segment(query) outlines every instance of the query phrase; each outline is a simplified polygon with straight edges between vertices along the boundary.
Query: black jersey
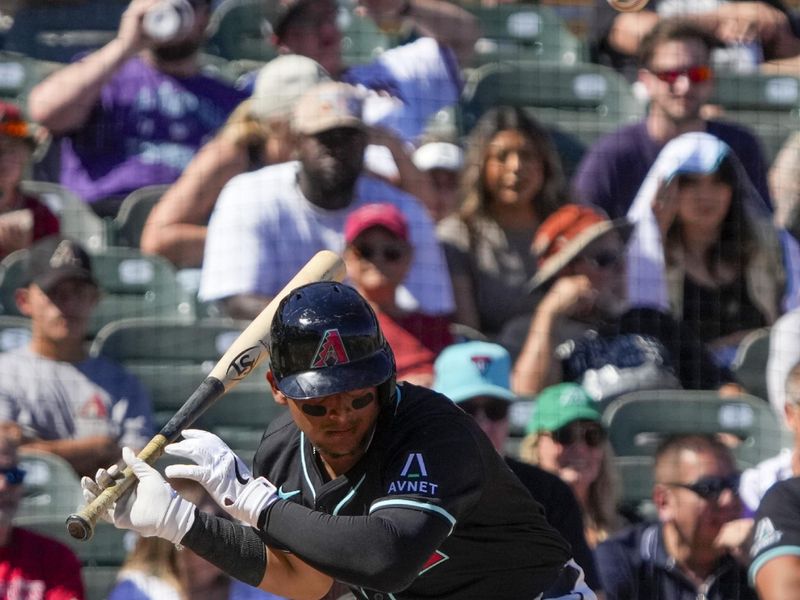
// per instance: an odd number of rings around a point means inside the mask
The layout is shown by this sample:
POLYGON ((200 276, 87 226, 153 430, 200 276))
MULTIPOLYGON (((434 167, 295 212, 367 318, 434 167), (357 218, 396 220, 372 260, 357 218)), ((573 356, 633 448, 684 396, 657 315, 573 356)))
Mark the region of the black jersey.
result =
POLYGON ((800 556, 800 476, 775 483, 768 491, 757 509, 754 537, 751 552, 752 561, 749 571, 750 583, 754 585, 756 574, 761 567, 773 558, 789 555, 800 556))
POLYGON ((254 473, 266 477, 278 487, 280 499, 270 508, 263 531, 269 544, 283 546, 320 570, 348 583, 358 599, 406 598, 532 600, 547 587, 570 556, 568 544, 547 522, 541 507, 522 486, 473 420, 445 397, 427 389, 402 382, 391 406, 382 410, 366 455, 346 474, 330 482, 315 457, 315 450, 287 414, 268 429, 254 460, 254 473), (385 563, 417 569, 409 588, 388 595, 371 572, 387 568, 385 563), (406 532, 414 530, 419 545, 408 543, 409 537, 394 539, 391 534, 395 524, 406 532), (425 556, 413 556, 421 548, 430 548, 425 556))

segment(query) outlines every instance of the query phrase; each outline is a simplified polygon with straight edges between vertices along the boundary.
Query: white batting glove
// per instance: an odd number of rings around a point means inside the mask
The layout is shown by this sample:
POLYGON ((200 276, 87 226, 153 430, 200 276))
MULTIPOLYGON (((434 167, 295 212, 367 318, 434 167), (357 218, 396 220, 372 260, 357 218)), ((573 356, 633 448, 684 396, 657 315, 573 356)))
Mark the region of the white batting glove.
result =
POLYGON ((260 513, 277 499, 275 486, 263 477, 253 479, 251 472, 236 454, 216 435, 202 430, 188 429, 182 432, 184 440, 168 445, 164 453, 194 461, 196 465, 184 464, 167 466, 165 470, 166 477, 191 479, 201 484, 219 505, 233 517, 256 528, 260 513))
MULTIPOLYGON (((182 540, 194 522, 195 505, 180 496, 161 476, 155 469, 137 457, 131 449, 126 447, 121 451, 124 460, 139 480, 109 510, 103 517, 119 528, 132 530, 144 537, 160 537, 177 544, 182 540)), ((89 504, 102 492, 101 486, 91 478, 83 477, 81 483, 84 498, 89 504)), ((102 469, 98 473, 98 479, 103 480, 105 475, 114 476, 102 469)))

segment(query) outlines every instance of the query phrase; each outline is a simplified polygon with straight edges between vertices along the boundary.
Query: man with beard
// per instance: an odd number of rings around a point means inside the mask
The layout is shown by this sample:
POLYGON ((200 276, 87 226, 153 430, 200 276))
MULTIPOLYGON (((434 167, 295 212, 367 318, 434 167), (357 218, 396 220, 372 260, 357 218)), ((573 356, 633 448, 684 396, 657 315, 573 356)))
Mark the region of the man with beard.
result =
POLYGON ((13 426, 0 425, 0 598, 40 598, 51 600, 78 600, 84 597, 80 563, 72 551, 60 543, 29 531, 13 526, 12 522, 23 494, 23 484, 25 473, 18 465, 17 456, 18 441, 15 436, 13 426))
POLYGON ((147 35, 144 25, 145 15, 158 4, 158 0, 133 0, 124 14, 116 37, 105 46, 53 74, 32 90, 28 105, 31 117, 46 127, 56 136, 63 136, 60 181, 89 204, 100 216, 114 216, 122 200, 129 192, 147 185, 171 183, 176 180, 198 149, 214 133, 244 96, 228 85, 200 73, 199 50, 204 40, 210 14, 210 2, 206 0, 188 0, 192 7, 191 27, 163 42, 147 35))
POLYGON ((323 249, 342 252, 344 247, 344 224, 349 214, 363 205, 376 202, 393 204, 403 213, 409 225, 409 242, 415 249, 413 262, 404 286, 399 290, 400 302, 430 314, 451 313, 453 308, 453 299, 442 251, 436 240, 432 222, 418 200, 379 179, 363 174, 364 152, 368 142, 368 133, 362 119, 362 97, 354 86, 337 82, 327 82, 310 89, 295 106, 291 126, 297 138, 298 161, 271 166, 235 177, 223 189, 209 223, 199 295, 203 301, 219 301, 227 315, 248 320, 257 315, 314 253, 323 249))
POLYGON ((717 41, 697 25, 681 20, 665 19, 653 28, 641 42, 639 58, 639 80, 646 90, 649 101, 648 114, 643 121, 627 125, 597 141, 586 153, 572 181, 577 201, 600 207, 613 219, 625 216, 656 157, 667 142, 687 132, 702 131, 718 137, 731 147, 757 191, 765 202, 764 211, 770 211, 770 198, 766 178, 767 168, 759 143, 752 132, 741 125, 703 118, 701 108, 711 100, 713 89, 713 71, 710 65, 710 54, 717 41))

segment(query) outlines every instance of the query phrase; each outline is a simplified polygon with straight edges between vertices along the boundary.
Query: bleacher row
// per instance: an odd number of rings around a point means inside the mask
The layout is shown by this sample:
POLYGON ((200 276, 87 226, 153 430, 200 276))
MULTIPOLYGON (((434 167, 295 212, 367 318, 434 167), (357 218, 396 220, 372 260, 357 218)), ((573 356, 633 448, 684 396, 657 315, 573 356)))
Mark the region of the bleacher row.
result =
MULTIPOLYGON (((151 392, 157 425, 163 424, 194 390, 244 324, 215 317, 213 307, 199 303, 167 260, 139 253, 138 244, 145 218, 164 190, 162 186, 138 190, 126 200, 114 221, 101 220, 75 196, 56 184, 26 181, 22 189, 43 199, 60 218, 63 233, 80 240, 89 250, 104 295, 91 323, 91 354, 113 357, 139 377, 151 392)), ((586 147, 603 134, 644 116, 645 106, 622 77, 608 68, 588 63, 588 53, 582 41, 572 34, 554 9, 538 5, 502 5, 492 9, 475 9, 483 27, 471 68, 464 73, 466 83, 458 116, 460 128, 466 132, 489 107, 499 104, 523 106, 548 125, 554 125, 586 147)), ((603 410, 623 485, 623 507, 628 514, 647 515, 651 484, 652 451, 660 437, 669 432, 727 432, 739 440, 736 456, 743 468, 775 454, 786 439, 786 431, 763 398, 768 331, 762 330, 743 346, 735 364, 738 377, 753 396, 722 398, 715 393, 671 390, 634 393, 614 400, 603 410)), ((23 104, 31 88, 75 55, 98 47, 113 37, 127 2, 123 0, 92 0, 82 5, 24 9, 17 14, 11 27, 0 35, 0 96, 23 104)), ((67 542, 82 560, 89 599, 103 598, 128 550, 123 532, 101 524, 92 543, 78 543, 67 536, 63 519, 81 503, 78 481, 69 466, 55 456, 26 452, 22 462, 29 474, 25 496, 17 522, 67 542)), ((800 77, 718 72, 714 100, 729 119, 747 124, 762 138, 768 160, 774 157, 787 135, 800 124, 800 77)), ((264 40, 269 18, 261 0, 225 0, 215 12, 212 35, 205 49, 205 68, 233 82, 275 56, 264 40)), ((215 432, 249 462, 266 425, 283 410, 272 401, 262 373, 254 373, 201 418, 197 425, 215 432)), ((15 347, 29 339, 29 323, 17 310, 12 296, 24 273, 23 254, 12 254, 0 263, 0 351, 15 347)), ((395 42, 356 13, 354 1, 344 0, 341 15, 344 59, 351 64, 364 62, 395 42)), ((515 434, 520 435, 529 401, 516 407, 515 434)))

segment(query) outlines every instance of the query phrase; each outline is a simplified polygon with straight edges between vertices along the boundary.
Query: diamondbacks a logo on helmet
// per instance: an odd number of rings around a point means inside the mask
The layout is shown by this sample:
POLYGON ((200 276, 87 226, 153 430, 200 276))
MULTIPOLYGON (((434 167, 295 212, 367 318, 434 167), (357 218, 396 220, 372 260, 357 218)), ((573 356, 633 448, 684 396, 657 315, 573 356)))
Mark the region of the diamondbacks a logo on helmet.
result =
POLYGON ((311 368, 323 368, 351 362, 348 356, 338 329, 330 329, 325 331, 312 361, 311 368))
POLYGON ((475 364, 481 375, 486 375, 487 371, 488 371, 492 361, 492 357, 486 356, 477 355, 471 357, 471 361, 475 364))

